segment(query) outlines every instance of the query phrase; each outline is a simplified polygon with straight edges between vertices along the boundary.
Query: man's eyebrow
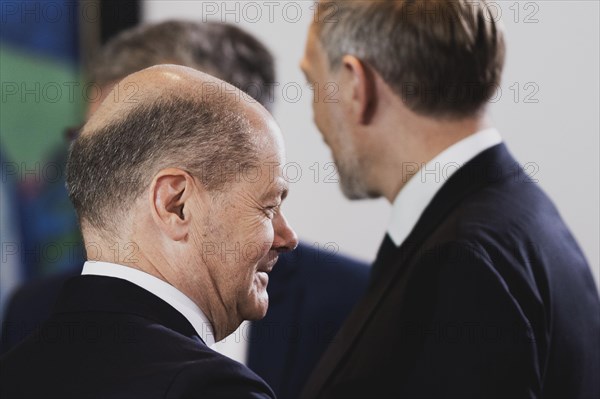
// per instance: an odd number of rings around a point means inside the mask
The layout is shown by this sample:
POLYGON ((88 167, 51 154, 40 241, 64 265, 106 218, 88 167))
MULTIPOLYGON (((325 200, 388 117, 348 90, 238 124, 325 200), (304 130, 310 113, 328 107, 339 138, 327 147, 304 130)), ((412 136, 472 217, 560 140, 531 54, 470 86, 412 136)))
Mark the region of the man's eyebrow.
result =
POLYGON ((280 183, 276 183, 274 187, 267 191, 263 197, 263 200, 277 196, 277 197, 281 196, 281 201, 285 200, 289 192, 289 188, 287 182, 278 182, 280 183))

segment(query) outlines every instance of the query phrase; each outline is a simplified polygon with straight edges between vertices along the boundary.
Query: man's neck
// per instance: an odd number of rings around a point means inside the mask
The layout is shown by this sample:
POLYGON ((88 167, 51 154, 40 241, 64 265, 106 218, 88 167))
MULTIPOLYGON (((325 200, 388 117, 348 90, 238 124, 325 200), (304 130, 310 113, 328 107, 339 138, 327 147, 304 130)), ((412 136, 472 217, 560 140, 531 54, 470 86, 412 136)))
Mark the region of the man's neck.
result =
POLYGON ((389 202, 393 203, 398 194, 410 179, 425 165, 449 147, 485 128, 488 124, 484 118, 474 118, 457 121, 436 121, 428 120, 427 123, 416 124, 412 126, 404 125, 405 129, 401 134, 405 136, 394 139, 394 134, 399 135, 397 131, 388 133, 389 141, 392 145, 388 147, 387 156, 380 159, 377 169, 376 174, 381 177, 380 181, 381 193, 389 202))

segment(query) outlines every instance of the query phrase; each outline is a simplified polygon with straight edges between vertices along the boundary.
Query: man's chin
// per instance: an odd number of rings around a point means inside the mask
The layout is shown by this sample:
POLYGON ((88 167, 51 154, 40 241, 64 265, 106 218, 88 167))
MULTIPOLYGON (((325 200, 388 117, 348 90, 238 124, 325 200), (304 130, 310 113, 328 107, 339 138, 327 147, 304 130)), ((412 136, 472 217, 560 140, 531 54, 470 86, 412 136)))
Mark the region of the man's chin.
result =
POLYGON ((260 310, 256 310, 248 314, 248 316, 244 319, 246 320, 253 321, 257 321, 263 319, 266 315, 268 307, 264 307, 266 308, 260 310))
POLYGON ((347 199, 352 200, 360 200, 364 199, 369 198, 368 194, 361 189, 353 182, 347 182, 341 181, 340 187, 343 194, 347 199))
POLYGON ((381 193, 377 192, 373 190, 369 189, 367 184, 357 176, 351 175, 342 171, 339 172, 340 180, 340 187, 343 194, 347 199, 352 200, 373 199, 381 197, 381 193))
POLYGON ((252 305, 248 307, 244 313, 244 320, 259 320, 265 317, 268 309, 269 301, 268 295, 266 291, 261 292, 259 287, 257 291, 258 295, 256 298, 251 299, 252 305))
POLYGON ((269 280, 269 276, 266 272, 258 271, 255 274, 255 282, 257 283, 258 289, 262 289, 266 290, 269 280))

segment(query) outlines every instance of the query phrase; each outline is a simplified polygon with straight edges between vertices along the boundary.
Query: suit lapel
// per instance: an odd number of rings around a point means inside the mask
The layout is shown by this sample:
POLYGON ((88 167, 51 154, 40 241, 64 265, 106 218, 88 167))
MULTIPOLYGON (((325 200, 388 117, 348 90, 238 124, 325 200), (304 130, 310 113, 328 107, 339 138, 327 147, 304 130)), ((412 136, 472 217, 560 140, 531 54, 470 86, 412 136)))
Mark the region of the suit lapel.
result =
MULTIPOLYGON (((313 372, 301 396, 307 398, 318 397, 324 388, 344 363, 363 330, 386 295, 402 276, 408 276, 411 272, 408 266, 412 257, 423 242, 442 221, 447 214, 466 196, 488 184, 511 177, 511 167, 516 164, 502 143, 481 153, 466 164, 447 181, 424 211, 415 227, 401 246, 397 248, 389 262, 382 258, 381 264, 376 264, 376 274, 372 275, 369 289, 363 298, 356 306, 313 372)), ((404 279, 397 288, 403 292, 408 278, 404 279)))

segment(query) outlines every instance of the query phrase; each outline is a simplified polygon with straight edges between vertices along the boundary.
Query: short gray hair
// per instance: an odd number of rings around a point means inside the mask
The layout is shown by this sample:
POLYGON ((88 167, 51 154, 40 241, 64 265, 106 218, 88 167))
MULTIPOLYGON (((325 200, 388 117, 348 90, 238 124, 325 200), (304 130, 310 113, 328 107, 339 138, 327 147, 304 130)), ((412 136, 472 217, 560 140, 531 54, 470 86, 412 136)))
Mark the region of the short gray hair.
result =
POLYGON ((274 84, 276 79, 274 60, 269 50, 256 38, 243 30, 233 25, 216 22, 205 22, 199 23, 188 21, 173 20, 154 24, 146 24, 125 31, 110 40, 101 50, 92 63, 89 80, 102 87, 120 80, 128 75, 151 66, 162 64, 175 64, 190 67, 212 75, 237 87, 251 96, 268 109, 272 109, 274 84))
POLYGON ((318 36, 327 54, 331 69, 339 67, 342 57, 346 54, 354 55, 375 69, 412 110, 425 115, 444 117, 461 117, 473 115, 482 109, 495 92, 500 81, 504 60, 505 48, 502 30, 497 25, 484 0, 376 0, 372 1, 356 0, 324 0, 319 3, 316 26, 318 36))
POLYGON ((251 125, 243 111, 239 109, 242 105, 217 94, 201 100, 172 95, 156 100, 142 102, 122 117, 94 131, 86 132, 72 143, 68 159, 66 179, 68 192, 82 225, 87 223, 98 231, 118 234, 120 219, 125 216, 131 205, 148 187, 154 175, 163 168, 176 167, 187 171, 198 179, 210 191, 221 191, 239 175, 239 171, 254 167, 258 162, 256 149, 252 140, 251 125))

